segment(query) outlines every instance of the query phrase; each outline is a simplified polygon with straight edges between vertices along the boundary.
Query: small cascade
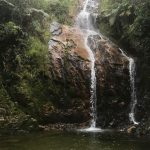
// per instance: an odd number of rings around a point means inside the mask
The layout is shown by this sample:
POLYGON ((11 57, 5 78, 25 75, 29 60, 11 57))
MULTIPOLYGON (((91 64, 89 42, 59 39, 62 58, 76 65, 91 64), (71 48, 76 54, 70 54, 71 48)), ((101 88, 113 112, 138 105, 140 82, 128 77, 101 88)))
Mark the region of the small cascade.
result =
POLYGON ((135 63, 134 59, 130 58, 129 61, 129 66, 130 78, 131 92, 131 110, 129 114, 129 117, 130 121, 134 123, 134 124, 138 124, 138 121, 137 123, 135 119, 135 115, 134 111, 135 113, 135 108, 137 103, 137 99, 135 85, 135 77, 136 73, 135 68, 135 63))
POLYGON ((128 59, 129 63, 129 70, 130 80, 131 94, 131 102, 130 109, 129 118, 130 122, 135 123, 133 124, 138 124, 138 122, 136 122, 135 115, 135 109, 137 102, 136 92, 135 85, 135 72, 136 74, 135 67, 135 62, 133 58, 129 57, 120 49, 121 52, 123 56, 124 56, 128 59))
POLYGON ((86 43, 85 43, 90 57, 91 63, 91 92, 90 90, 91 96, 90 100, 91 106, 91 115, 92 119, 91 122, 90 127, 95 128, 96 126, 96 117, 97 119, 96 104, 97 99, 96 92, 96 80, 95 65, 95 57, 92 51, 87 45, 87 40, 86 38, 86 43))
POLYGON ((92 15, 92 14, 97 8, 98 4, 97 0, 86 0, 85 3, 83 10, 81 11, 77 17, 76 26, 84 33, 85 39, 85 45, 87 50, 89 54, 89 58, 91 62, 91 89, 90 91, 91 95, 90 99, 91 107, 91 119, 90 128, 84 129, 81 131, 91 131, 91 132, 95 131, 97 132, 102 130, 98 128, 96 128, 97 111, 96 106, 97 97, 96 94, 96 79, 95 62, 95 56, 92 50, 88 45, 88 37, 92 35, 98 35, 95 31, 94 27, 93 22, 92 20, 94 19, 92 15))

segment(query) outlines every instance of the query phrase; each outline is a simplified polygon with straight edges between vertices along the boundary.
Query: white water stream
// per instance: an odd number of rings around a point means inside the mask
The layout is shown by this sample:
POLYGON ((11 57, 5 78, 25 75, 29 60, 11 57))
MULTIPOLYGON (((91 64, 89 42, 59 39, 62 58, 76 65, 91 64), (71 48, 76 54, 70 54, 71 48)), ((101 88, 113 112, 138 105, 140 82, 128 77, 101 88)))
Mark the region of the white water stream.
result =
POLYGON ((129 65, 130 79, 131 93, 131 103, 130 110, 131 108, 129 115, 129 117, 130 121, 134 123, 135 124, 140 124, 136 121, 135 116, 135 109, 137 102, 136 90, 135 85, 135 77, 136 73, 135 68, 135 63, 134 59, 130 58, 129 61, 129 65))
POLYGON ((131 94, 131 100, 130 109, 129 118, 130 122, 135 123, 133 124, 138 124, 138 123, 135 118, 135 109, 137 102, 136 90, 135 85, 135 77, 136 73, 135 68, 135 62, 133 58, 129 57, 120 49, 121 52, 123 56, 124 56, 128 59, 129 63, 129 70, 130 80, 131 94))
POLYGON ((97 0, 86 0, 84 6, 82 10, 77 17, 77 19, 76 23, 78 28, 84 33, 85 39, 85 43, 86 49, 87 49, 89 54, 89 58, 91 62, 91 88, 90 92, 91 96, 90 98, 91 108, 91 119, 90 128, 84 129, 82 130, 87 131, 101 131, 101 129, 97 128, 96 127, 97 112, 96 105, 97 98, 96 95, 96 79, 95 62, 95 56, 93 52, 88 45, 88 37, 92 35, 97 35, 97 34, 94 29, 93 22, 94 17, 93 17, 92 13, 97 9, 98 4, 97 0))

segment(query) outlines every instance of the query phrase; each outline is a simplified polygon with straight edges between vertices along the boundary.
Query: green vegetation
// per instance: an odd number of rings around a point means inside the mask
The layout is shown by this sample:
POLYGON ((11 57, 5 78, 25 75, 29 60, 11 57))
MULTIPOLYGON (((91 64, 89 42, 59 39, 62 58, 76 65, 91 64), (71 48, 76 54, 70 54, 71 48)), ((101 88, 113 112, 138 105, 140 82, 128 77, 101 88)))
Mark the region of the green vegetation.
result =
POLYGON ((57 106, 57 98, 59 101, 60 94, 62 89, 61 85, 54 85, 51 79, 49 69, 49 65, 50 61, 48 58, 48 42, 50 38, 49 25, 51 21, 55 20, 61 23, 66 24, 71 24, 73 15, 75 12, 75 6, 76 2, 72 0, 64 0, 63 2, 60 0, 54 1, 56 0, 7 0, 9 1, 3 0, 0 3, 0 8, 1 12, 0 17, 0 121, 0 129, 4 128, 11 129, 9 128, 18 129, 18 128, 30 130, 31 129, 36 129, 37 121, 42 120, 40 117, 40 113, 46 113, 42 111, 49 110, 54 110, 55 106, 57 106))
POLYGON ((105 6, 105 10, 101 11, 102 14, 99 19, 99 27, 102 32, 108 36, 113 38, 123 44, 123 43, 127 43, 128 47, 136 49, 137 52, 138 50, 139 56, 142 52, 146 52, 150 47, 149 43, 150 39, 149 31, 150 17, 150 13, 149 8, 150 4, 148 0, 144 0, 141 4, 140 1, 136 1, 136 5, 132 6, 130 1, 125 1, 121 3, 120 1, 116 1, 114 2, 115 4, 110 5, 113 1, 106 3, 108 1, 102 1, 102 3, 101 7, 105 6))
MULTIPOLYGON (((55 20, 61 23, 66 24, 72 24, 73 18, 73 14, 74 16, 77 6, 78 2, 77 1, 69 0, 35 0, 7 0, 10 2, 15 5, 15 11, 19 11, 18 18, 21 21, 19 22, 23 22, 23 14, 24 16, 27 13, 29 13, 31 8, 34 8, 40 10, 41 12, 44 11, 44 12, 49 14, 49 19, 51 20, 55 20)), ((15 17, 16 14, 13 14, 12 17, 15 17)), ((25 23, 21 23, 23 24, 25 23)))
POLYGON ((125 1, 119 0, 101 0, 100 3, 101 1, 100 10, 101 12, 106 11, 112 12, 111 11, 113 10, 111 9, 116 9, 117 8, 121 5, 128 3, 130 4, 130 0, 123 0, 125 1))

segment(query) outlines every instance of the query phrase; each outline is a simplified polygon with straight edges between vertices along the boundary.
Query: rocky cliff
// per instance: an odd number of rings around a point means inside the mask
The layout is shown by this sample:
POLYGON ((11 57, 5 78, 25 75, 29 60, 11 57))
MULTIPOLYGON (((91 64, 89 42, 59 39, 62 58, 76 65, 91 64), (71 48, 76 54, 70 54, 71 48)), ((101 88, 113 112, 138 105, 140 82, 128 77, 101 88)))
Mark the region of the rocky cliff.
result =
POLYGON ((131 7, 130 2, 122 2, 121 5, 117 2, 116 5, 112 5, 110 1, 110 3, 112 7, 102 3, 101 7, 106 6, 104 7, 109 8, 109 11, 106 9, 102 11, 97 20, 97 24, 99 27, 102 33, 106 35, 115 41, 122 47, 126 50, 126 52, 134 57, 136 61, 136 80, 135 85, 136 83, 137 97, 138 103, 136 109, 136 117, 140 124, 140 126, 133 130, 136 131, 136 135, 142 136, 146 135, 150 136, 149 127, 149 119, 150 111, 149 113, 150 99, 150 77, 150 70, 149 66, 150 58, 150 34, 149 36, 150 13, 149 9, 150 3, 148 0, 144 0, 144 1, 137 0, 136 5, 132 6, 131 7))
MULTIPOLYGON (((50 67, 51 76, 54 80, 52 81, 59 86, 63 86, 63 90, 60 96, 61 97, 60 106, 63 107, 68 107, 68 109, 75 110, 83 118, 79 121, 90 120, 90 71, 90 64, 89 55, 87 49, 85 45, 84 36, 82 32, 78 29, 66 26, 62 26, 57 23, 53 23, 51 27, 51 31, 53 36, 49 43, 49 55, 51 62, 51 69, 50 67)), ((96 59, 96 66, 97 88, 97 94, 98 102, 97 106, 98 116, 98 120, 97 125, 104 127, 117 127, 122 124, 128 121, 128 117, 130 101, 130 89, 128 65, 128 61, 122 54, 119 48, 104 37, 99 35, 95 35, 93 36, 89 36, 88 39, 89 46, 92 50, 95 55, 96 59)), ((77 116, 72 119, 76 120, 77 116)))

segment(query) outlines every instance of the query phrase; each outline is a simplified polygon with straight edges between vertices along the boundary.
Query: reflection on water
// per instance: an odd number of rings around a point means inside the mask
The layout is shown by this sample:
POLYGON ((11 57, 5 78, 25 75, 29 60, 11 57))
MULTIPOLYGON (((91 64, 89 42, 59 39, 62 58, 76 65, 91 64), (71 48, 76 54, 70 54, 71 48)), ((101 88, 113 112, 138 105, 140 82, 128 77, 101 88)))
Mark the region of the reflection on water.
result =
POLYGON ((150 148, 150 141, 148 141, 136 140, 125 135, 124 135, 117 133, 105 132, 107 133, 91 133, 71 132, 50 132, 52 133, 42 134, 36 134, 21 136, 1 137, 0 138, 0 150, 149 150, 150 148))

